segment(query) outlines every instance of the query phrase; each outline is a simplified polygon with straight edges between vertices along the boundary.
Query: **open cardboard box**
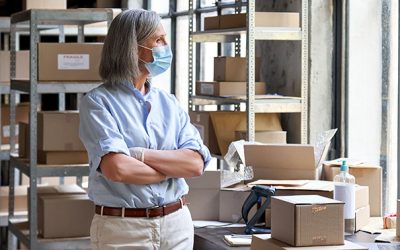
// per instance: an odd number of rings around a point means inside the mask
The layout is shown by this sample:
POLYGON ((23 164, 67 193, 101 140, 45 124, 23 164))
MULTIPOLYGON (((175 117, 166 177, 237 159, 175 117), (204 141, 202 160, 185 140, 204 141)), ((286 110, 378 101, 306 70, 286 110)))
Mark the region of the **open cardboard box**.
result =
POLYGON ((288 180, 317 180, 321 178, 322 170, 322 163, 326 156, 330 145, 330 141, 337 130, 330 130, 319 136, 315 147, 311 145, 303 144, 244 144, 244 148, 243 161, 245 165, 253 168, 253 179, 288 180))

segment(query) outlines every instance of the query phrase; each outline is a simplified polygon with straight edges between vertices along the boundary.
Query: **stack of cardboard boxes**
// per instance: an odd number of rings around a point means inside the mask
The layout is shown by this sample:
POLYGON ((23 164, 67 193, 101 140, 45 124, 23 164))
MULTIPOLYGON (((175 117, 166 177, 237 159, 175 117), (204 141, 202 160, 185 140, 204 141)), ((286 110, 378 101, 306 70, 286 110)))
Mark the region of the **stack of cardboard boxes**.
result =
MULTIPOLYGON (((196 95, 221 96, 225 97, 230 96, 242 96, 246 95, 246 87, 247 83, 246 68, 247 59, 242 57, 229 57, 223 56, 219 57, 214 57, 214 81, 210 82, 204 81, 196 81, 196 95)), ((255 65, 255 95, 261 95, 266 94, 266 84, 259 81, 260 63, 259 57, 258 59, 257 57, 255 65)))

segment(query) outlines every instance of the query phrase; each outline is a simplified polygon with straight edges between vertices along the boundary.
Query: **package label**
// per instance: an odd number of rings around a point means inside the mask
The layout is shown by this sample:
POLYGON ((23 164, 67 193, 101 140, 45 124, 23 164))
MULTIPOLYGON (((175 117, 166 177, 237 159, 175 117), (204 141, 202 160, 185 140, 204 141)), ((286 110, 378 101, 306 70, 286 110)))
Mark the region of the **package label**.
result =
POLYGON ((89 64, 90 66, 89 59, 89 54, 58 54, 58 70, 89 70, 89 64))
MULTIPOLYGON (((2 128, 2 136, 5 137, 10 137, 10 125, 4 125, 2 128)), ((15 135, 18 136, 19 132, 19 126, 17 123, 15 126, 15 135)))
POLYGON ((201 93, 207 95, 213 95, 214 93, 214 88, 213 84, 202 84, 201 87, 201 93))

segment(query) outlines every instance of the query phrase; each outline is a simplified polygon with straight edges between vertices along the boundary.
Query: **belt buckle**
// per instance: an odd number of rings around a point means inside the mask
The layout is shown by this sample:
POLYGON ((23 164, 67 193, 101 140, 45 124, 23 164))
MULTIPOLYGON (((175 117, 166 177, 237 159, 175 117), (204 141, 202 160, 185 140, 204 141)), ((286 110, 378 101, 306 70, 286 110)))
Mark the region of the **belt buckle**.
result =
POLYGON ((160 207, 158 206, 154 206, 152 207, 147 207, 146 210, 146 218, 150 218, 150 210, 156 208, 160 207))

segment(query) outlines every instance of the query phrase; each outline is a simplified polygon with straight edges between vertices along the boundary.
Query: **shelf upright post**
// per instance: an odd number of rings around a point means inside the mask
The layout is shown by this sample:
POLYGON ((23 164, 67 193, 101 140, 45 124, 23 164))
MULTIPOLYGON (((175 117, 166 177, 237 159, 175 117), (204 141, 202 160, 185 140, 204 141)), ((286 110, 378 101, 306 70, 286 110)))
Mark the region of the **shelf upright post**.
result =
MULTIPOLYGON (((15 127, 16 121, 16 92, 10 89, 10 154, 16 153, 16 131, 15 127)), ((15 185, 18 178, 16 180, 16 169, 14 169, 12 164, 9 164, 10 167, 9 172, 9 193, 8 216, 8 220, 14 216, 14 209, 15 185)), ((16 75, 16 24, 10 24, 10 44, 11 48, 10 53, 10 79, 14 78, 16 75)), ((16 238, 9 230, 8 235, 8 249, 16 249, 16 238)))
POLYGON ((188 67, 189 65, 188 72, 188 109, 189 111, 193 110, 193 103, 192 98, 194 90, 193 89, 194 79, 193 62, 194 64, 193 57, 193 53, 194 45, 192 36, 193 28, 193 14, 194 16, 193 9, 193 0, 189 0, 189 29, 188 50, 188 67))
POLYGON ((29 228, 30 233, 29 240, 29 249, 37 249, 37 149, 36 145, 37 139, 37 99, 38 95, 37 90, 37 81, 38 83, 37 74, 37 45, 39 41, 38 26, 38 19, 37 12, 31 10, 30 15, 30 73, 29 71, 30 79, 30 89, 29 94, 30 98, 29 113, 29 139, 30 143, 29 148, 30 155, 29 156, 30 186, 28 194, 29 196, 28 208, 29 228))
POLYGON ((255 96, 255 39, 254 35, 255 17, 255 0, 247 0, 247 11, 246 15, 247 21, 246 34, 246 38, 247 70, 247 74, 246 101, 246 105, 247 113, 246 111, 247 119, 247 140, 251 142, 255 141, 255 114, 254 110, 255 96))
POLYGON ((308 81, 309 77, 309 69, 308 62, 309 58, 308 39, 308 32, 309 0, 302 0, 301 21, 301 55, 301 97, 302 101, 301 122, 301 143, 304 144, 308 143, 309 133, 309 116, 308 111, 309 85, 308 81))

